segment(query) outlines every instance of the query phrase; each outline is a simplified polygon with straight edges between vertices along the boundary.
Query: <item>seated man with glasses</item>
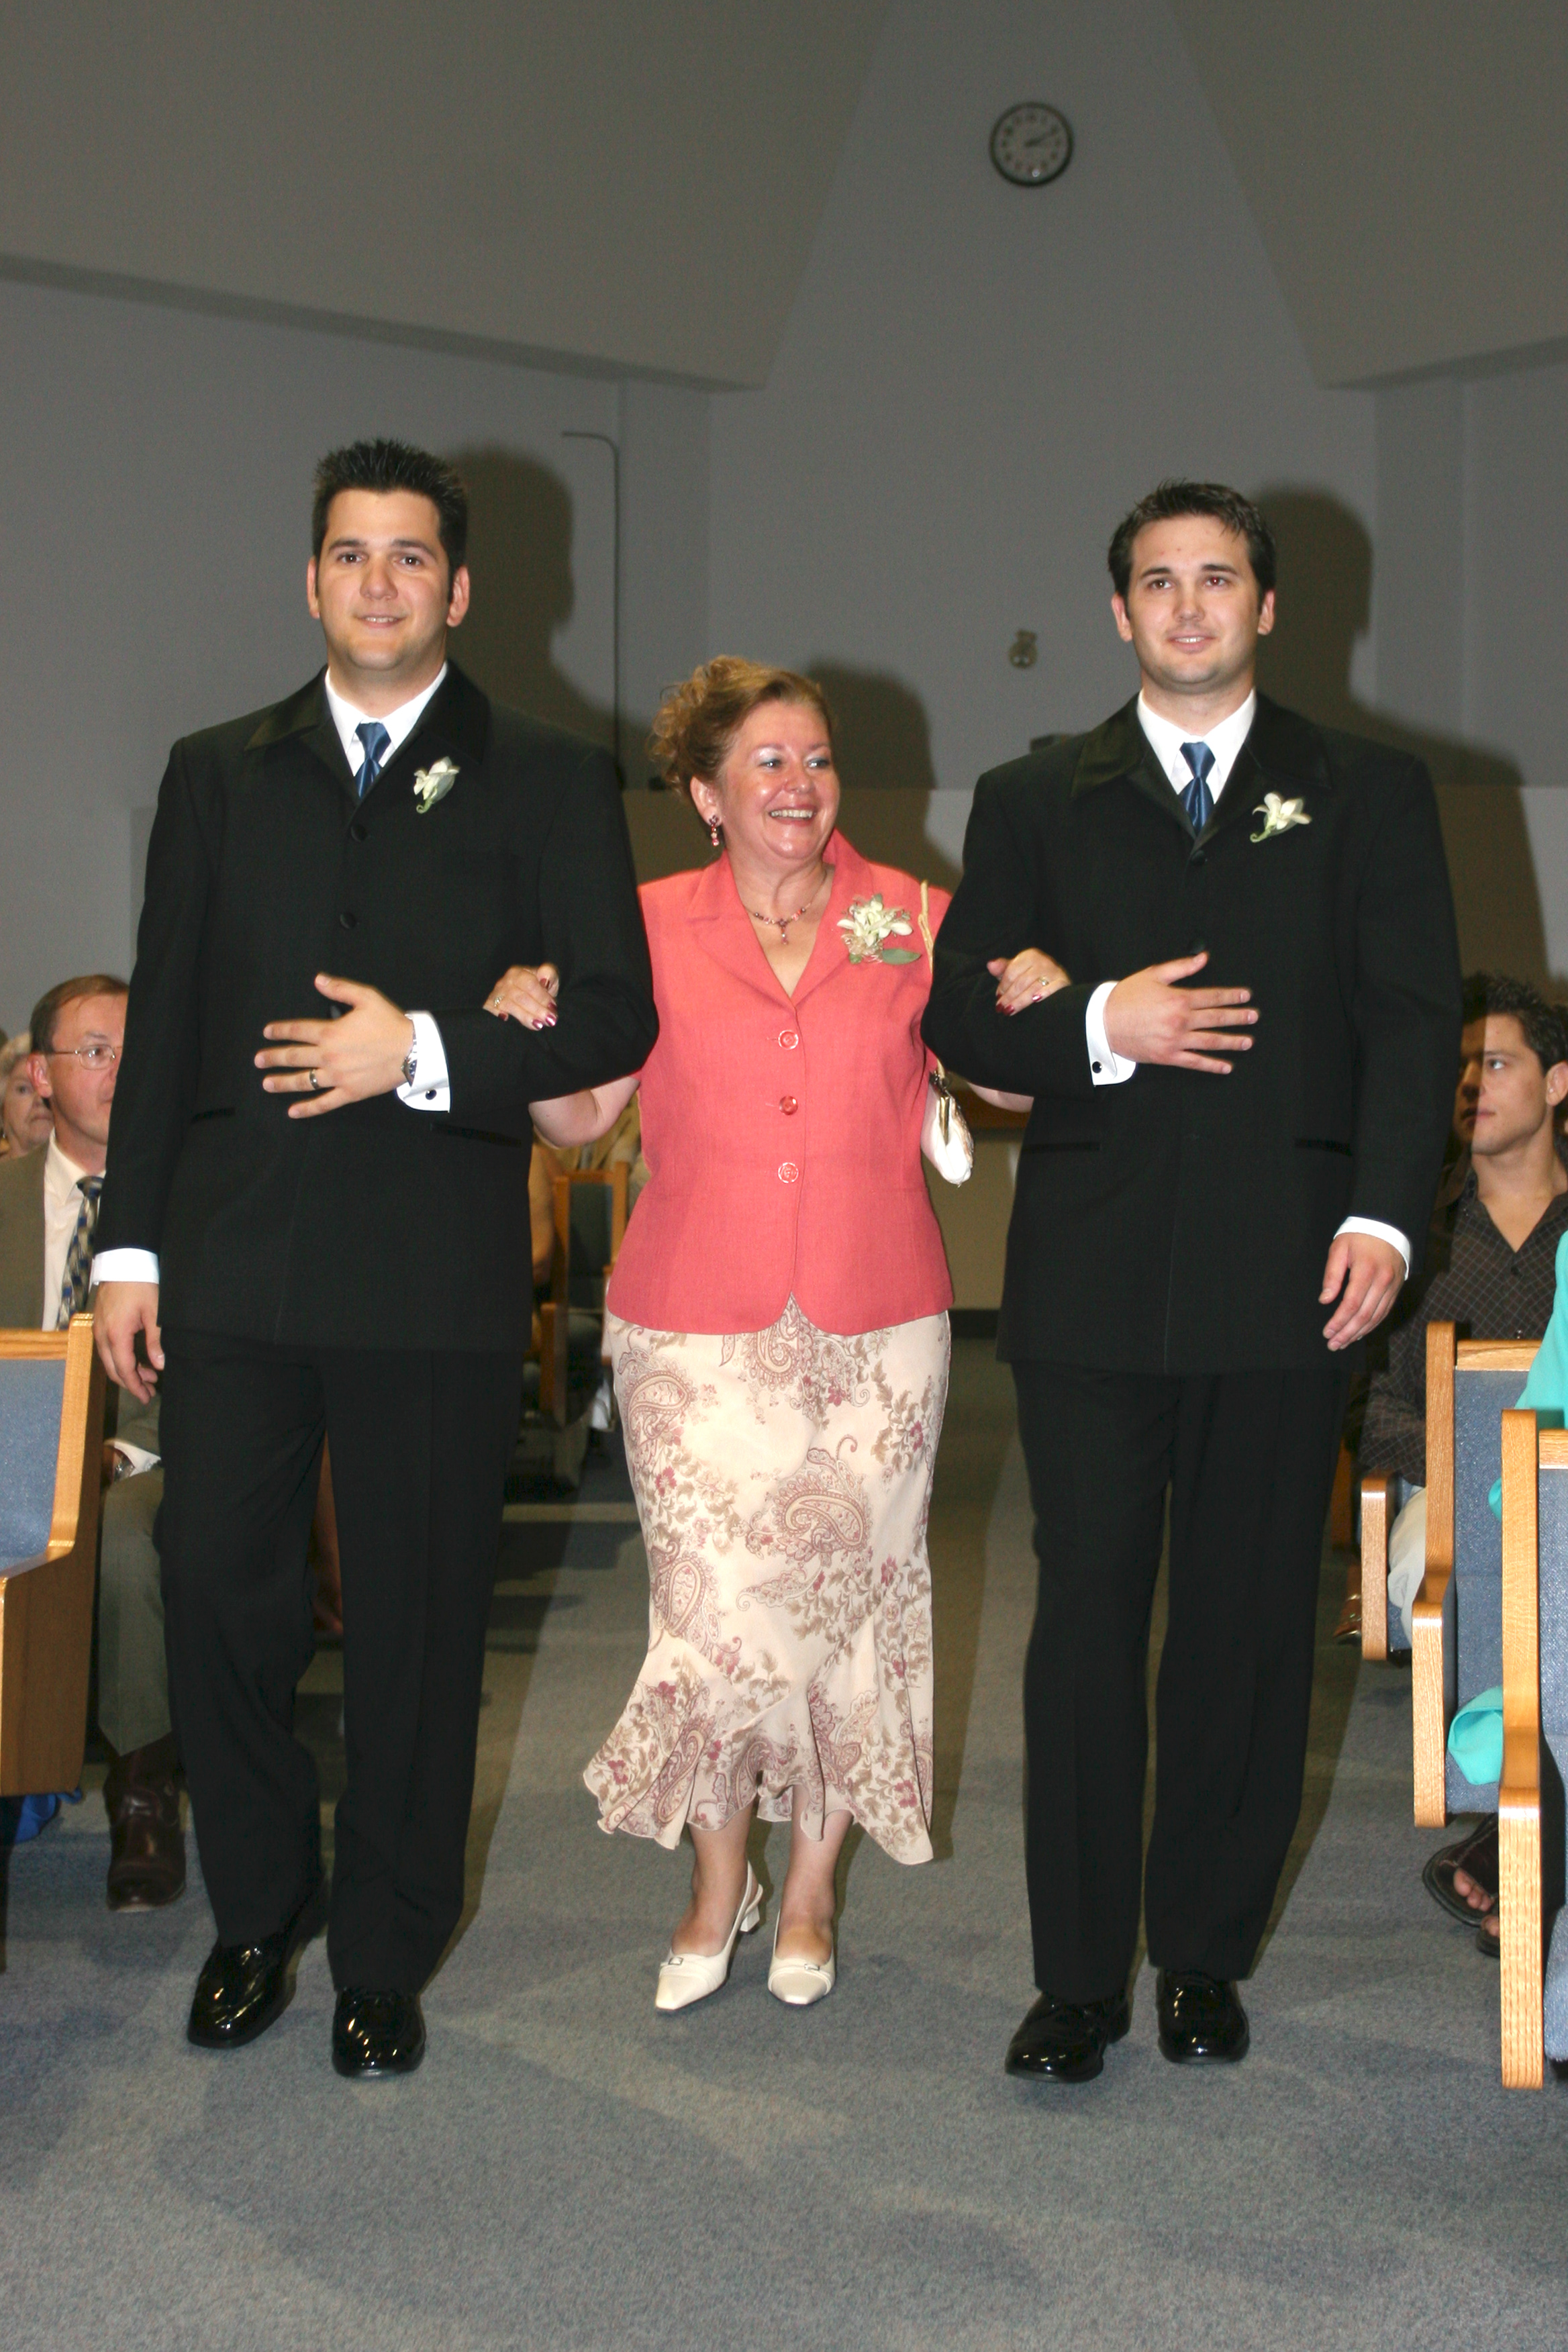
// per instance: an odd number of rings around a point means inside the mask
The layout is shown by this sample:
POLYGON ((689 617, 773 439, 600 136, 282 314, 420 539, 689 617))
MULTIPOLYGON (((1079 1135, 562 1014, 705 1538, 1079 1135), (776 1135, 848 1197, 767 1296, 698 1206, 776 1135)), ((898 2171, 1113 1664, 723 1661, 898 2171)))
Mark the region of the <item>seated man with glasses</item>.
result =
MULTIPOLYGON (((111 1834, 107 1900, 112 1909, 142 1909, 168 1904, 184 1890, 185 1862, 167 1688, 160 1573, 153 1528, 162 1496, 157 1397, 144 1405, 111 1385, 107 1391, 98 1612, 100 1727, 112 1755, 104 1791, 111 1834)), ((28 1068, 34 1090, 53 1109, 52 1131, 45 1150, 0 1160, 0 1327, 58 1328, 88 1305, 98 1205, 125 1020, 127 983, 109 974, 87 974, 60 982, 42 998, 31 1015, 28 1068)))

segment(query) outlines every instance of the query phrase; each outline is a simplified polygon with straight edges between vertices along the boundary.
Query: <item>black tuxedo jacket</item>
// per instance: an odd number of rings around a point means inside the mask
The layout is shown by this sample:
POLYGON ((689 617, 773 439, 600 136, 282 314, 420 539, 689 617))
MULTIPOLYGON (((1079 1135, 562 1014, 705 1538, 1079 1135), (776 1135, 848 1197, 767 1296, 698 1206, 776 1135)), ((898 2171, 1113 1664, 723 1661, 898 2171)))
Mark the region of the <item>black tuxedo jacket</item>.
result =
POLYGON ((455 668, 361 803, 319 677, 289 701, 176 743, 159 793, 97 1239, 99 1251, 127 1245, 160 1253, 164 1324, 287 1344, 506 1349, 525 1344, 531 1309, 528 1104, 640 1068, 658 1035, 647 956, 616 778, 604 752, 500 707, 455 668), (416 1111, 391 1095, 294 1122, 253 1064, 268 1020, 329 1013, 313 982, 318 971, 358 980, 438 1019, 452 1085, 449 1113, 416 1111), (483 1012, 484 998, 507 964, 551 960, 562 971, 559 1025, 538 1034, 483 1012), (413 780, 444 755, 457 763, 456 783, 422 814, 413 780))
POLYGON ((1459 973, 1450 890, 1431 785, 1417 761, 1370 742, 1328 731, 1260 698, 1253 728, 1198 842, 1129 704, 1103 726, 982 777, 965 840, 965 873, 939 934, 925 1036, 941 1057, 973 1079, 1036 1097, 1020 1156, 1000 1329, 1001 1355, 1125 1371, 1192 1373, 1330 1366, 1318 1297, 1331 1236, 1349 1213, 1397 1226, 1418 1246, 1425 1234, 1451 1114, 1460 1019, 1459 973), (1123 1085, 1095 1087, 1085 1042, 1086 1005, 1096 984, 1203 948, 1210 961, 1194 985, 1248 985, 1260 1018, 1229 1077, 1143 1065, 1123 1085), (1033 945, 1050 951, 1073 976, 1075 985, 1011 1018, 997 1013, 987 961, 1033 945), (1305 821, 1263 838, 1266 793, 1299 802, 1305 821))

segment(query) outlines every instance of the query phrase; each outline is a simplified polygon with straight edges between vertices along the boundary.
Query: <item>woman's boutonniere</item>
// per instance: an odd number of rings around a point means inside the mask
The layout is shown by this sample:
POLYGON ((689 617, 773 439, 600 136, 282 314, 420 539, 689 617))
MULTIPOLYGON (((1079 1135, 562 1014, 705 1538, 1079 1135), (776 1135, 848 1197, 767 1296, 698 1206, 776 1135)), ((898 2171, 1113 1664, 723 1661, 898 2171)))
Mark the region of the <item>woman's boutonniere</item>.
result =
POLYGON ((449 757, 444 756, 430 768, 418 770, 415 775, 413 788, 418 814, 425 814, 451 790, 459 772, 456 763, 449 757))
POLYGON ((1259 843, 1296 826, 1309 824, 1311 821, 1301 797, 1286 798, 1270 791, 1252 813, 1265 819, 1261 828, 1248 836, 1252 843, 1259 843))
POLYGON ((880 892, 869 898, 851 900, 847 915, 837 919, 837 926, 847 933, 846 945, 851 963, 872 961, 889 963, 906 963, 919 960, 915 951, 884 945, 889 938, 910 936, 913 926, 904 908, 885 907, 880 892))

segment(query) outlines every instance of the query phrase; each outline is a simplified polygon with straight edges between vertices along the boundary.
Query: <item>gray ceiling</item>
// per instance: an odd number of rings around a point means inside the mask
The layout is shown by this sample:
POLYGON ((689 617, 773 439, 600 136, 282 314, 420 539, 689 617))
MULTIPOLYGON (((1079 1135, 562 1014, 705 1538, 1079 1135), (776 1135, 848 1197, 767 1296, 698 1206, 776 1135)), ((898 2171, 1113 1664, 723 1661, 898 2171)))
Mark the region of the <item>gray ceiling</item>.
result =
MULTIPOLYGON (((1319 381, 1338 385, 1539 354, 1568 340, 1568 0, 1171 0, 1319 381)), ((1201 231, 1204 194, 1199 159, 1173 124, 1170 155, 1152 161, 1150 201, 1185 207, 1201 231)))
POLYGON ((0 270, 284 315, 356 322, 423 340, 710 383, 756 384, 765 381, 880 23, 886 0, 381 0, 370 10, 311 0, 0 1, 0 270))

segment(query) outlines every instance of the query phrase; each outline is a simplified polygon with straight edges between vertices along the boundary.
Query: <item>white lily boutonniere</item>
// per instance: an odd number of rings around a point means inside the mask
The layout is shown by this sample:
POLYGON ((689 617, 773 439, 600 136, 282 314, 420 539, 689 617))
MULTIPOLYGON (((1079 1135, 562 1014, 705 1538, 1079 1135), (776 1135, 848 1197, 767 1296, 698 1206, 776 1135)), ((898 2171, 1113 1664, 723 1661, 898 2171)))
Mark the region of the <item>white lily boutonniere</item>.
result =
POLYGON ((415 775, 413 787, 418 815, 426 814, 451 790, 459 772, 458 766, 449 757, 444 756, 429 768, 418 770, 415 775))
POLYGON ((1285 798, 1271 791, 1252 813, 1264 818, 1262 827, 1248 837, 1252 843, 1259 843, 1299 825, 1307 825, 1312 821, 1300 797, 1285 798))
POLYGON ((837 919, 837 927, 845 931, 847 955, 852 963, 872 961, 887 963, 904 963, 918 961, 916 951, 885 945, 889 938, 909 936, 912 929, 911 920, 904 908, 886 907, 879 892, 869 898, 852 900, 847 916, 837 919))

